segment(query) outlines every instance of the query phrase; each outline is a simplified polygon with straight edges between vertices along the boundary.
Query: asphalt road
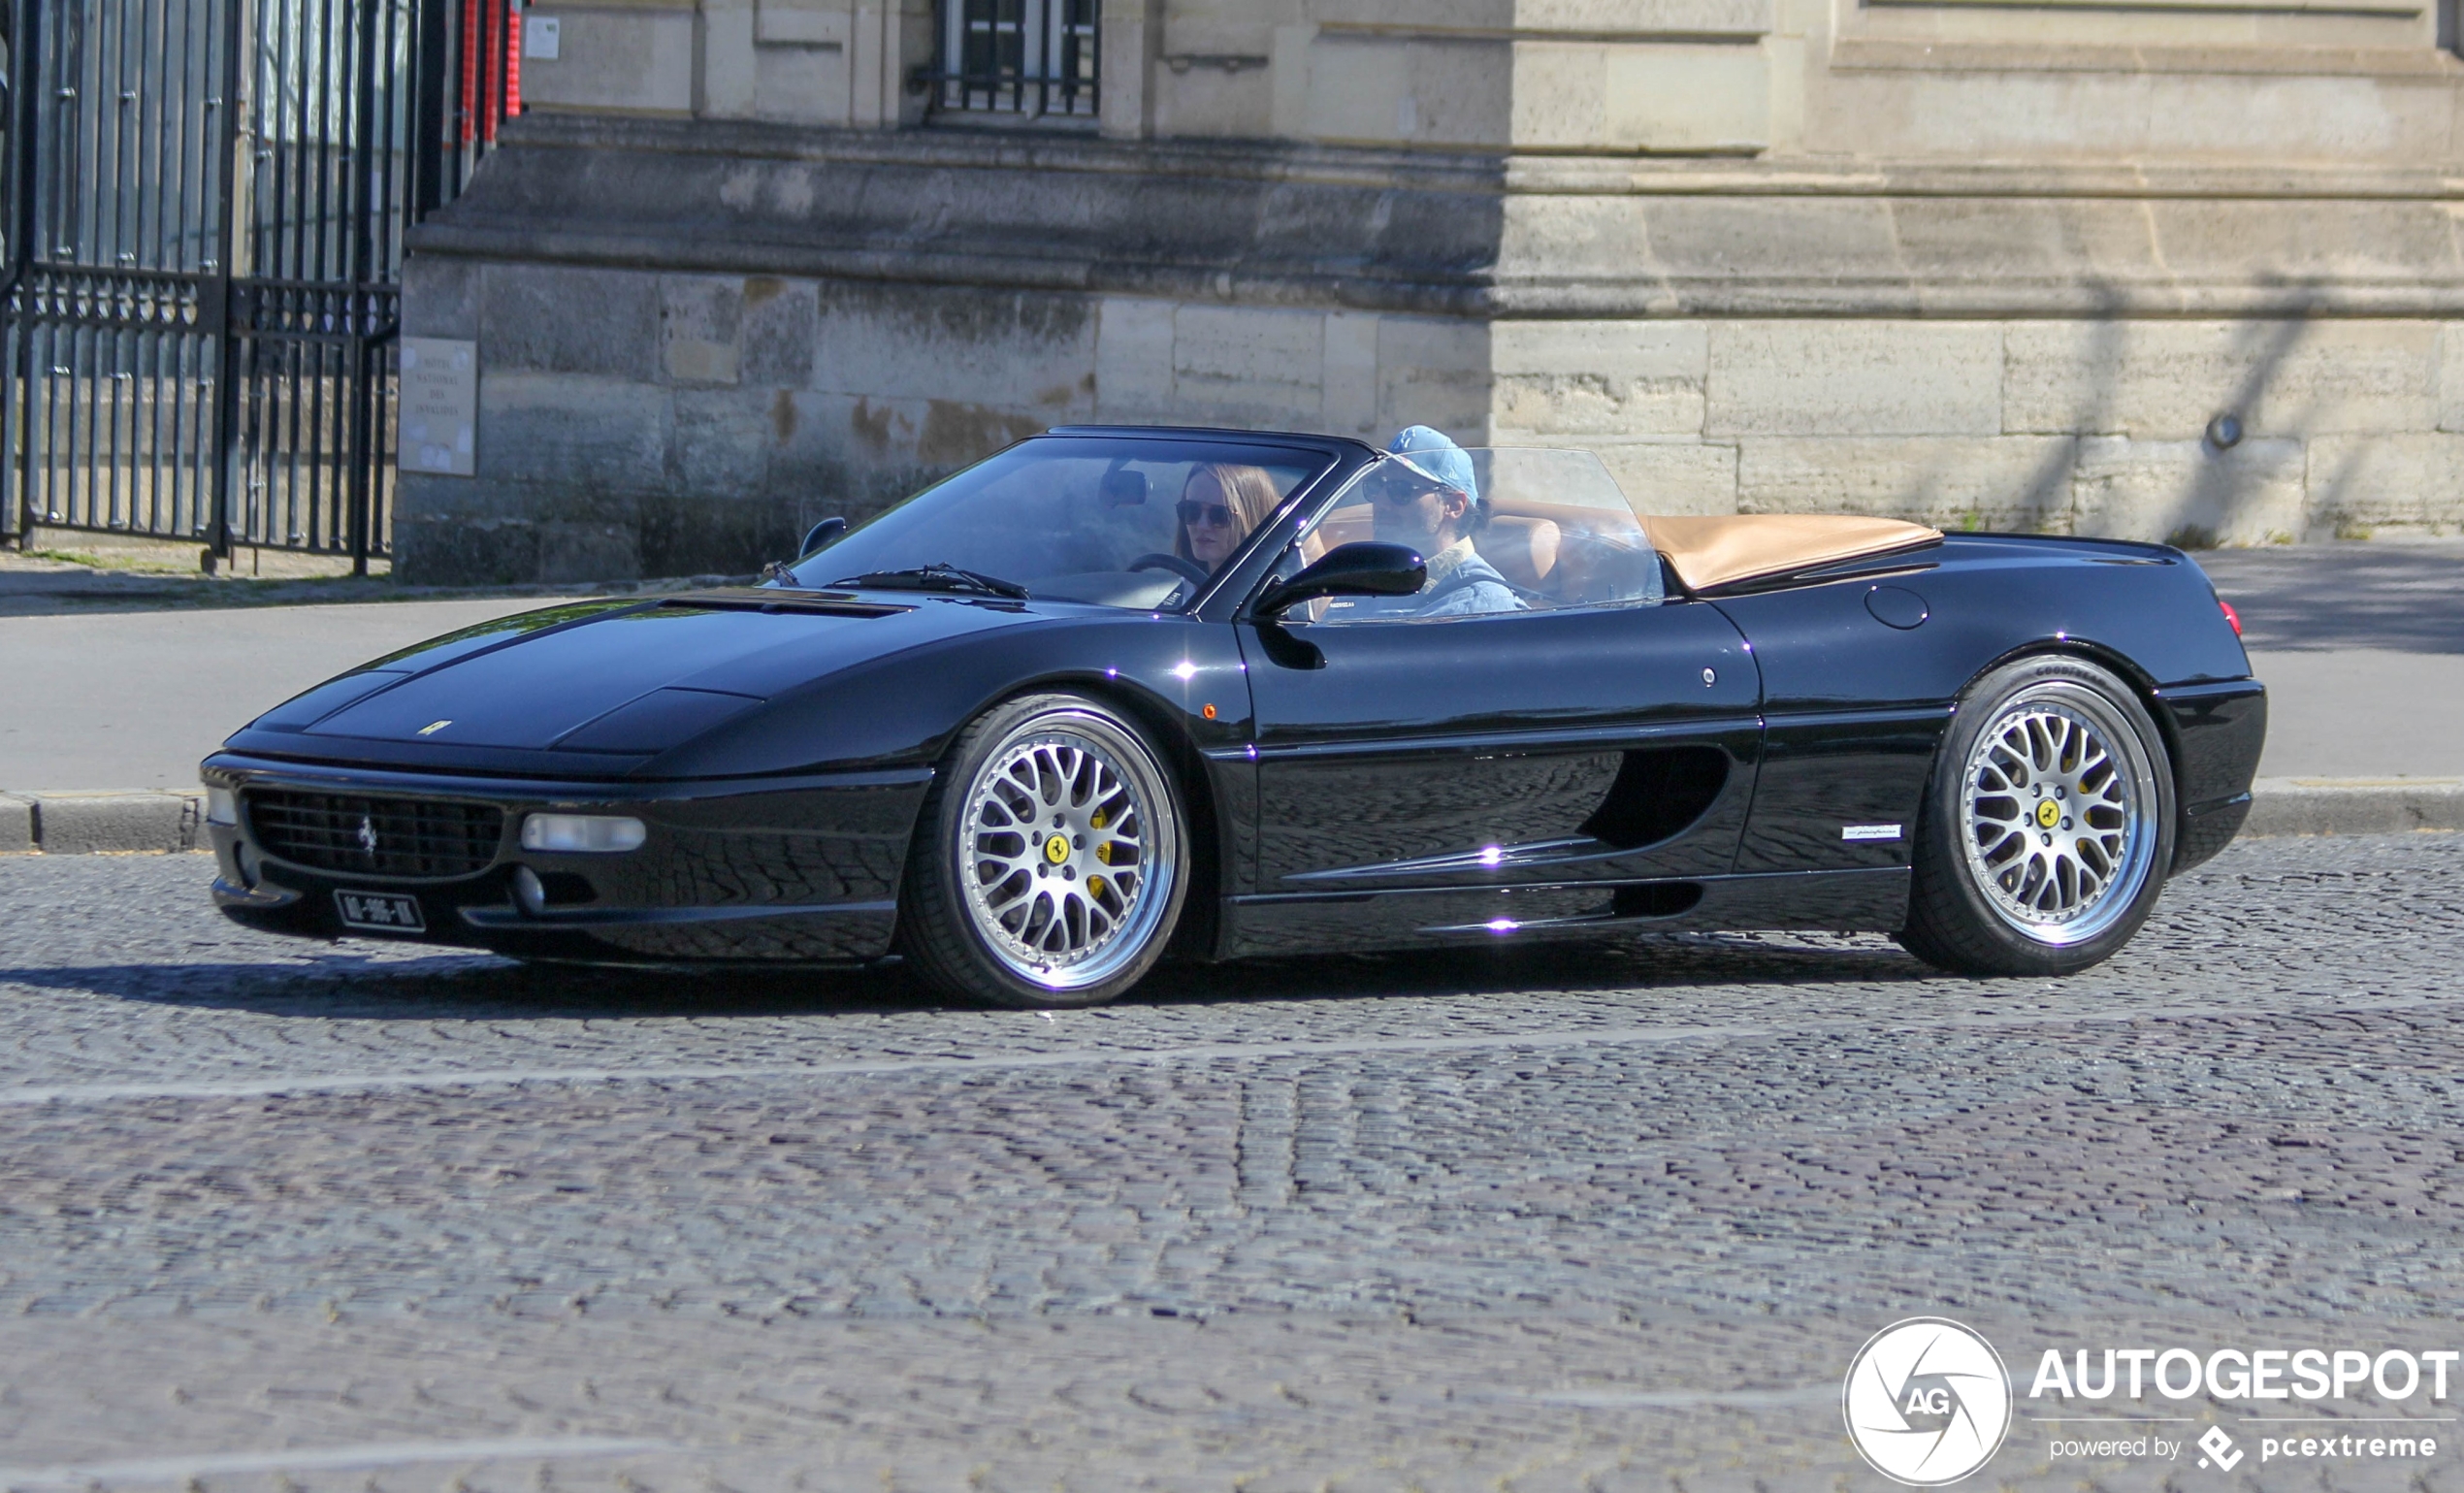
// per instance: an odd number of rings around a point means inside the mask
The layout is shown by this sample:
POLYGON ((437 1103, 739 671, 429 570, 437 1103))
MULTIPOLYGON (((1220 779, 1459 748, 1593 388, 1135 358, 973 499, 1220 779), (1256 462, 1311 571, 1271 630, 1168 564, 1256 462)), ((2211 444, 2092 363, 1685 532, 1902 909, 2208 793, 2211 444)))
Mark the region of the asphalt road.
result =
MULTIPOLYGON (((1276 961, 1174 975, 1138 1004, 1051 1017, 935 1007, 892 976, 620 975, 245 933, 207 911, 191 857, 0 860, 0 1488, 1876 1488, 1839 1433, 1838 1381, 1858 1343, 1897 1316, 1943 1312, 1979 1326, 2022 1373, 2045 1345, 2452 1347, 2464 1290, 2464 838, 2424 836, 2246 844, 2173 885, 2154 924, 2109 965, 2062 982, 1974 983, 1932 976, 1879 938, 1697 936, 1556 950, 1276 961)), ((1979 1487, 2464 1487, 2464 1437, 2425 1465, 2188 1467, 2051 1458, 2059 1424, 2025 1420, 1979 1487)), ((2248 1437, 2244 1407, 2167 1405, 2248 1437)), ((2345 1402, 2277 1412, 2353 1416, 2345 1402)))
POLYGON ((36 790, 194 789, 197 763, 246 720, 325 679, 414 642, 503 615, 553 604, 556 599, 532 598, 0 616, 0 668, 7 671, 7 707, 0 710, 0 789, 36 790))
POLYGON ((2402 544, 2364 541, 2202 552, 2195 557, 2241 617, 2254 670, 2270 687, 2270 733, 2260 769, 2262 777, 2464 777, 2464 542, 2402 544))

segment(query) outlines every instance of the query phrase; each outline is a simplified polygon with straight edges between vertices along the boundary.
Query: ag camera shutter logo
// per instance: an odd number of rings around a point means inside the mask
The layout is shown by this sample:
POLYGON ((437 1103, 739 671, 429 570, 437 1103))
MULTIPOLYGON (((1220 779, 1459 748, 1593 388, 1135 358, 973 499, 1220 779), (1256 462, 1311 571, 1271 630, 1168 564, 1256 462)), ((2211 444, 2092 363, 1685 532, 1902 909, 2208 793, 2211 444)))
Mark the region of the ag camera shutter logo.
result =
POLYGON ((2006 1370, 1996 1351, 1976 1332, 1945 1317, 1917 1317, 1891 1324, 1868 1341, 1853 1359, 1844 1385, 1843 1412, 1850 1440, 1874 1470, 1904 1485, 1925 1487, 1953 1483, 1983 1468, 1999 1448, 2012 1421, 2012 1397, 2006 1370))

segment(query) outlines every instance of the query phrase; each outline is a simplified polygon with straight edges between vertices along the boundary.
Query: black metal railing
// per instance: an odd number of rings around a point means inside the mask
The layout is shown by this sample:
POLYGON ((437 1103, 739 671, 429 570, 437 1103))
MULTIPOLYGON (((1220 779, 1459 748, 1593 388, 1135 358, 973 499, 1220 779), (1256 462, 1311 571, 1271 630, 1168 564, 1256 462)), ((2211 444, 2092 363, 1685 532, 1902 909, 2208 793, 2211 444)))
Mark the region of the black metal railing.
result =
POLYGON ((4 279, 0 291, 0 540, 47 528, 200 541, 211 558, 246 545, 348 556, 358 570, 390 551, 400 271, 405 229, 459 193, 506 116, 519 112, 519 15, 511 0, 11 0, 4 279))
POLYGON ((912 76, 913 84, 927 91, 933 111, 945 113, 1023 118, 1094 119, 1099 113, 1099 0, 941 0, 935 64, 912 76))

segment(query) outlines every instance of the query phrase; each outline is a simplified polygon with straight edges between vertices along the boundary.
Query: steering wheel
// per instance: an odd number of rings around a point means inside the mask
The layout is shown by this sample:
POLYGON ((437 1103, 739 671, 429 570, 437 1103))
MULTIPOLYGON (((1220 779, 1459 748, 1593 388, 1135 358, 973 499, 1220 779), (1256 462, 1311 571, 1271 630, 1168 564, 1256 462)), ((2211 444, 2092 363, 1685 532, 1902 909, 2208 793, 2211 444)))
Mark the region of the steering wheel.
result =
POLYGON ((1212 572, 1194 561, 1167 553, 1153 552, 1140 556, 1128 566, 1128 570, 1135 571, 1157 568, 1170 569, 1194 584, 1202 585, 1210 579, 1212 572))

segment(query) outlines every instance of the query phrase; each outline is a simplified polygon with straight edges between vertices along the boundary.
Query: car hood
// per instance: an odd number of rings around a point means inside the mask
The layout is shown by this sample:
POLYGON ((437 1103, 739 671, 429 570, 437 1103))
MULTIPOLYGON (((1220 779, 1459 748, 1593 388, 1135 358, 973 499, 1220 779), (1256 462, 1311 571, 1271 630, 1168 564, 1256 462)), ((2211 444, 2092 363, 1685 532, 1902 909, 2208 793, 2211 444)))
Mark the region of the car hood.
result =
POLYGON ((970 632, 1035 621, 1044 607, 957 597, 881 597, 749 589, 677 596, 651 602, 593 602, 515 616, 435 639, 329 682, 262 716, 231 743, 269 732, 290 734, 307 754, 350 740, 415 744, 450 758, 456 748, 655 755, 752 710, 778 694, 844 669, 970 632))

